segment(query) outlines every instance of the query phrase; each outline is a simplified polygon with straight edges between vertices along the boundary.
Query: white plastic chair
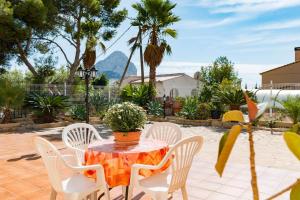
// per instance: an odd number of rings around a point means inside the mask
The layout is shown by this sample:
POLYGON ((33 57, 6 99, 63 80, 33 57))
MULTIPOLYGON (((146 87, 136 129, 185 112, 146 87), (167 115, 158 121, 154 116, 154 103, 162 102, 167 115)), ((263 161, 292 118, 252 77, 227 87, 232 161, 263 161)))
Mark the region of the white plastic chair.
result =
POLYGON ((88 147, 89 144, 93 142, 98 140, 102 140, 102 139, 98 132, 92 125, 84 123, 76 123, 65 127, 62 133, 62 139, 65 145, 69 148, 75 151, 76 157, 77 155, 78 164, 81 165, 84 163, 84 159, 85 151, 88 147))
POLYGON ((76 157, 72 155, 61 155, 54 145, 48 141, 40 137, 35 137, 35 144, 38 152, 41 156, 47 170, 52 189, 50 200, 55 200, 57 192, 63 192, 65 200, 80 200, 85 199, 88 197, 92 197, 89 199, 97 200, 97 191, 104 192, 104 196, 105 200, 110 200, 108 188, 105 179, 103 166, 99 165, 79 166, 77 164, 76 157), (79 172, 82 172, 86 170, 96 170, 96 181, 88 178, 79 172), (71 176, 65 178, 61 167, 65 167, 72 172, 71 176))
POLYGON ((182 133, 180 129, 176 124, 168 122, 156 122, 150 127, 145 137, 157 140, 165 141, 168 145, 173 145, 182 139, 182 133))
POLYGON ((138 188, 151 195, 154 200, 164 200, 168 199, 168 194, 172 195, 172 193, 181 188, 183 199, 187 200, 188 198, 186 187, 186 182, 192 163, 195 154, 199 152, 202 146, 203 142, 203 137, 199 136, 194 136, 182 140, 173 146, 168 152, 162 161, 157 165, 151 165, 135 164, 132 166, 130 183, 129 190, 129 199, 131 199, 134 187, 138 188), (158 170, 162 168, 166 164, 169 159, 172 162, 169 168, 165 172, 154 175, 146 178, 140 179, 139 172, 140 169, 158 170))

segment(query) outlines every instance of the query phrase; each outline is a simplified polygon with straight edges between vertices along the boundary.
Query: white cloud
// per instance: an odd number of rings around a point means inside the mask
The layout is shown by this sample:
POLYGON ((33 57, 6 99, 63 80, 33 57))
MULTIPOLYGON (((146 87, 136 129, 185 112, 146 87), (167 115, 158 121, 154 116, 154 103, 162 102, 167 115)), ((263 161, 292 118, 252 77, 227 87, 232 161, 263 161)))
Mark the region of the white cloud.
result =
POLYGON ((265 24, 263 24, 254 28, 253 30, 261 31, 270 30, 275 30, 286 29, 291 28, 300 27, 300 19, 296 19, 294 20, 290 20, 286 21, 276 22, 265 24))
POLYGON ((246 0, 217 0, 213 1, 207 0, 200 0, 199 3, 200 6, 208 7, 211 11, 213 13, 259 13, 281 9, 290 7, 300 5, 300 0, 246 0))
POLYGON ((235 23, 241 21, 245 19, 245 17, 237 16, 238 17, 232 16, 234 17, 228 17, 221 20, 183 20, 177 25, 181 28, 193 29, 204 28, 212 28, 227 25, 235 23))

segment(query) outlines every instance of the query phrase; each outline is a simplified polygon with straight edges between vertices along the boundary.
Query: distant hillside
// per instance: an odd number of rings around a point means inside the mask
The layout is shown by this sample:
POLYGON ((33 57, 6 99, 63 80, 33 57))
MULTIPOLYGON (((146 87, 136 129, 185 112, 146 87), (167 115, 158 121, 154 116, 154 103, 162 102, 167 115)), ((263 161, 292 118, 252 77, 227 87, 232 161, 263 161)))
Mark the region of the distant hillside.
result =
MULTIPOLYGON (((123 52, 119 51, 116 51, 112 53, 107 57, 103 60, 100 61, 96 63, 96 70, 97 68, 99 74, 104 73, 106 74, 109 79, 120 79, 124 71, 124 69, 128 60, 128 58, 123 52)), ((137 69, 135 65, 131 62, 130 62, 126 75, 137 75, 137 69)))

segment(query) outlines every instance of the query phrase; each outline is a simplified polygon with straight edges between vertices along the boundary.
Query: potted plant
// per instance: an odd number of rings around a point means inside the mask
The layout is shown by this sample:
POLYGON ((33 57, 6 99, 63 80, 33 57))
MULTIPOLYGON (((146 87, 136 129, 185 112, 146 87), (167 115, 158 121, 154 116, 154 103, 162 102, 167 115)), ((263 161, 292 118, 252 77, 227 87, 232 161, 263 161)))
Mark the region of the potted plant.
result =
POLYGON ((141 107, 129 102, 123 102, 125 103, 115 105, 110 108, 109 109, 106 114, 104 118, 104 123, 110 127, 112 129, 113 133, 116 143, 130 144, 134 144, 138 143, 140 138, 141 132, 141 128, 143 128, 146 121, 146 114, 145 110, 141 107))

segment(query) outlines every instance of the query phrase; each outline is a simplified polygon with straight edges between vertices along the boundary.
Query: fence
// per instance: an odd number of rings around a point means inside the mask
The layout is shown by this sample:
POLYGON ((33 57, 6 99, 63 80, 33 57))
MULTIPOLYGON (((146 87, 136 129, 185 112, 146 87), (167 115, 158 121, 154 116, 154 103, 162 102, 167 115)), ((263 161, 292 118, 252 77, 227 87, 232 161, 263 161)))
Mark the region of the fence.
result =
MULTIPOLYGON (((58 95, 67 96, 70 104, 84 104, 85 100, 85 85, 77 85, 57 84, 29 84, 31 85, 26 85, 25 88, 26 94, 32 93, 32 92, 44 94, 54 95, 58 95)), ((89 89, 90 89, 90 93, 88 94, 92 95, 96 93, 99 93, 110 102, 119 99, 119 88, 114 86, 90 86, 89 89)), ((28 113, 28 110, 20 107, 16 108, 14 108, 12 112, 12 118, 15 119, 19 118, 26 117, 28 113)), ((0 119, 3 117, 1 111, 0 112, 0 119)))

